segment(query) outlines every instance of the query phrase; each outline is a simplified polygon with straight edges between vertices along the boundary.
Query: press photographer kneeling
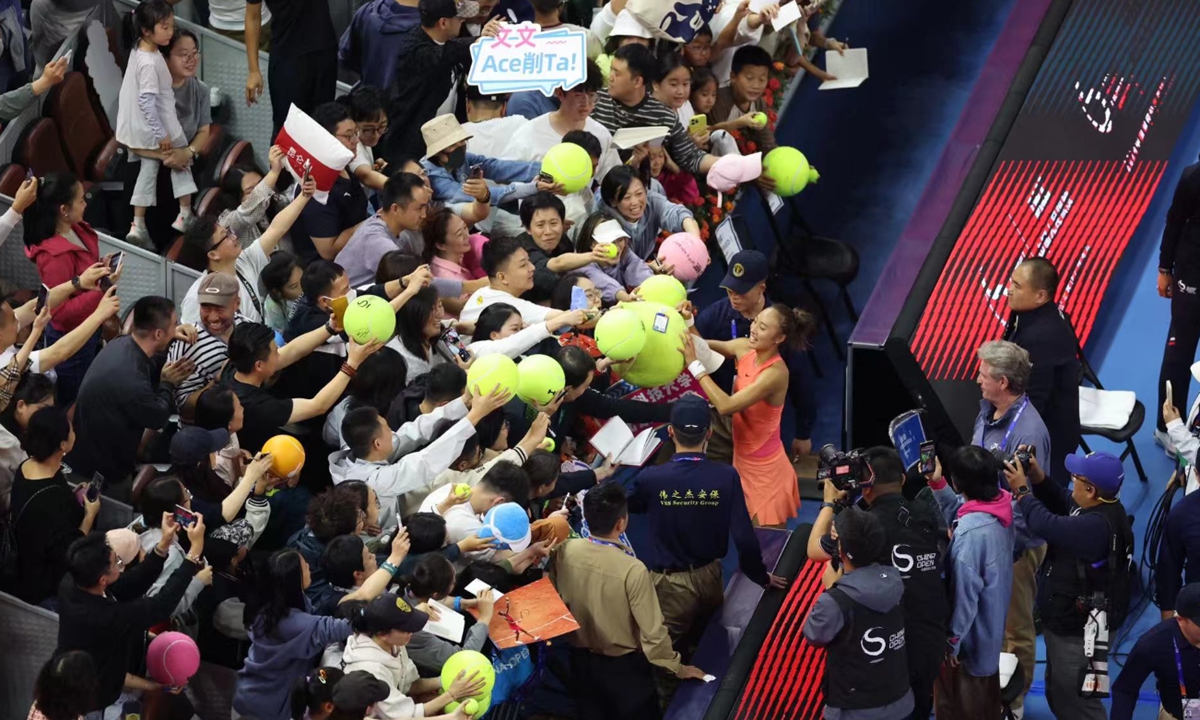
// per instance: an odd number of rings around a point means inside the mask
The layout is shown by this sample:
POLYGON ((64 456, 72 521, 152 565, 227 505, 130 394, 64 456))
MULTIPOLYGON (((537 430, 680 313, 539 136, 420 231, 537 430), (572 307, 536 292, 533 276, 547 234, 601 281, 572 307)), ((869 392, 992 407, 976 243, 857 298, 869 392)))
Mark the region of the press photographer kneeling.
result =
POLYGON ((842 575, 837 541, 832 534, 835 516, 861 499, 882 529, 891 563, 899 573, 904 585, 903 601, 909 678, 915 705, 912 717, 926 719, 932 711, 934 685, 942 660, 950 610, 943 575, 943 559, 947 534, 939 530, 938 511, 931 501, 905 499, 902 493, 905 471, 900 455, 892 447, 874 447, 860 453, 840 453, 828 446, 821 449, 822 475, 830 476, 823 484, 824 502, 810 534, 807 553, 811 560, 830 562, 831 580, 842 575))
POLYGON ((1118 497, 1125 476, 1121 460, 1105 452, 1066 456, 1064 464, 1072 479, 1070 490, 1055 482, 1045 482, 1046 476, 1034 456, 1025 468, 1022 462, 1005 463, 1005 475, 1030 532, 1048 541, 1048 552, 1041 569, 1039 607, 1047 653, 1046 698, 1055 717, 1077 720, 1105 720, 1106 713, 1100 699, 1108 696, 1107 653, 1109 638, 1120 627, 1128 610, 1134 539, 1127 514, 1118 497))

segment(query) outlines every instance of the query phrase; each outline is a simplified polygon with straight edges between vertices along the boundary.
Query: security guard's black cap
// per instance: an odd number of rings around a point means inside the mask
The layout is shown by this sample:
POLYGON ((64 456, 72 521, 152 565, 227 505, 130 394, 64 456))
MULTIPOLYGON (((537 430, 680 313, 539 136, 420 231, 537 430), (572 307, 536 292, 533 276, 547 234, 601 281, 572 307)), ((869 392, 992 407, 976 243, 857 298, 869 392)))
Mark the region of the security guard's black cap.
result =
POLYGON ((708 432, 711 422, 711 418, 708 403, 697 395, 686 395, 675 402, 672 408, 670 423, 677 430, 692 435, 708 432))

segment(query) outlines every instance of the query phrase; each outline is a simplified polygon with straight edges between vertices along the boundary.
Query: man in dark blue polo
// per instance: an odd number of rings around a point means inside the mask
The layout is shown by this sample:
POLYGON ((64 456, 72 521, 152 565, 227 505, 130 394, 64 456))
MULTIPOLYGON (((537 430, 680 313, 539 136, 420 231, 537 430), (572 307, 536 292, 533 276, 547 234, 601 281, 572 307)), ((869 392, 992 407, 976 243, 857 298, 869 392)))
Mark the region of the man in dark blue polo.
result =
POLYGON ((650 571, 666 626, 676 648, 686 660, 710 618, 723 602, 722 558, 726 555, 731 534, 738 552, 740 569, 752 582, 771 587, 785 587, 784 579, 768 573, 762 559, 761 549, 750 520, 737 471, 728 464, 707 460, 704 453, 712 430, 708 402, 697 396, 685 396, 673 405, 668 431, 678 450, 669 462, 642 470, 628 487, 630 512, 646 514, 652 538, 648 548, 639 548, 639 557, 650 571))
MULTIPOLYGON (((771 304, 766 295, 766 283, 770 269, 769 259, 757 250, 743 250, 734 255, 721 285, 728 296, 708 306, 696 316, 695 326, 701 337, 711 340, 727 341, 737 337, 749 337, 750 325, 756 315, 771 304)), ((781 354, 789 370, 789 394, 795 413, 795 432, 790 447, 793 458, 810 453, 812 449, 811 435, 816 409, 811 368, 802 354, 789 350, 786 345, 781 348, 781 354)), ((713 443, 708 452, 709 457, 726 462, 732 461, 732 443, 731 418, 715 419, 713 443)), ((712 377, 722 388, 731 393, 736 363, 727 361, 712 377)))

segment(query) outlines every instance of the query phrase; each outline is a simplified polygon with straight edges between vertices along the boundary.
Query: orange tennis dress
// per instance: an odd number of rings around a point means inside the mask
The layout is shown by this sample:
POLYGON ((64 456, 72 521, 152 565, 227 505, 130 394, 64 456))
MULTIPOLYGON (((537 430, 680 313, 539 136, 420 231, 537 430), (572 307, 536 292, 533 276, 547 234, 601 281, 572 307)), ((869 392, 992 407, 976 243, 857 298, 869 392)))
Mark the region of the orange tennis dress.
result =
MULTIPOLYGON (((734 414, 732 421, 733 439, 733 464, 740 476, 749 515, 761 525, 777 525, 797 516, 800 503, 796 474, 780 436, 780 428, 783 406, 775 407, 763 400, 750 407, 734 414)), ((735 394, 742 389, 750 386, 765 369, 783 361, 778 355, 761 366, 756 365, 757 353, 751 351, 738 360, 734 389, 735 394)))

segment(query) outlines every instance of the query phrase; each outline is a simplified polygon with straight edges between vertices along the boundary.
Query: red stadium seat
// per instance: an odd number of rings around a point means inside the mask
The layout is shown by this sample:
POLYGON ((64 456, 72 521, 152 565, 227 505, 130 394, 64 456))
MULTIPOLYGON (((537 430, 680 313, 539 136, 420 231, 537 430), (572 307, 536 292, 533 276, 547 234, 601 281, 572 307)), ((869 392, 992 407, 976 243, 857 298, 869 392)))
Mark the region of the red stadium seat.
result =
POLYGON ((0 167, 0 192, 13 198, 25 179, 27 171, 25 167, 19 164, 11 163, 0 167))
POLYGON ((124 151, 120 151, 105 122, 97 117, 90 97, 86 78, 83 73, 72 72, 67 74, 63 82, 51 89, 47 96, 43 111, 45 116, 53 119, 59 126, 62 147, 67 160, 77 177, 95 182, 104 180, 109 168, 118 155, 124 156, 124 151))

